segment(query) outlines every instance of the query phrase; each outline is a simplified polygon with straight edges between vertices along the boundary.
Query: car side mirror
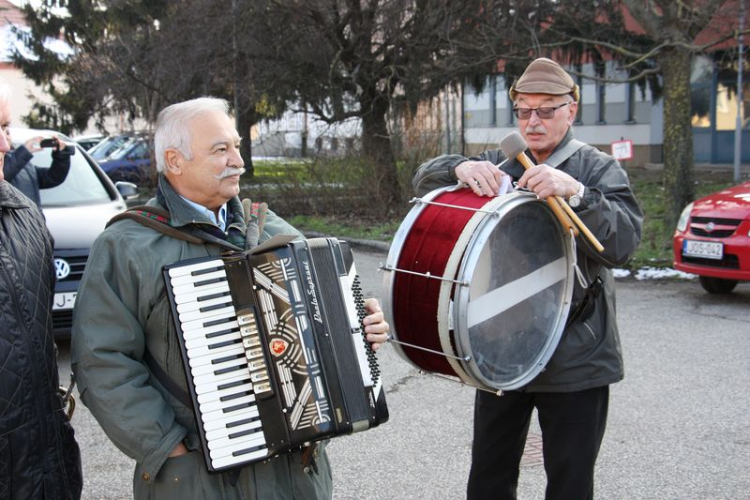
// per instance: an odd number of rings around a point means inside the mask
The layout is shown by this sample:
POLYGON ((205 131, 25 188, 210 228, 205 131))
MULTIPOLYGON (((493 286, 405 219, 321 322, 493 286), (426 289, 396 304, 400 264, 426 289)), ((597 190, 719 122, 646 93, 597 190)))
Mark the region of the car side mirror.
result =
POLYGON ((132 198, 138 195, 138 189, 136 184, 129 182, 121 181, 115 182, 115 186, 122 197, 127 200, 132 198))

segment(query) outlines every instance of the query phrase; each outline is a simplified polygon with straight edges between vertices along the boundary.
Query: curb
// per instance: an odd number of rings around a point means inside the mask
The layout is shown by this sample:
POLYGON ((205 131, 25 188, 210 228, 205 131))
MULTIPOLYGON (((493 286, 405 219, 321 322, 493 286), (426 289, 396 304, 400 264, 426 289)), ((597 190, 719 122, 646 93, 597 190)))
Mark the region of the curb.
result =
MULTIPOLYGON (((351 238, 341 237, 341 240, 349 242, 353 248, 362 248, 366 250, 387 254, 390 248, 390 243, 381 241, 371 240, 367 240, 351 238)), ((320 237, 331 237, 331 235, 310 231, 303 231, 304 236, 309 238, 320 237)))

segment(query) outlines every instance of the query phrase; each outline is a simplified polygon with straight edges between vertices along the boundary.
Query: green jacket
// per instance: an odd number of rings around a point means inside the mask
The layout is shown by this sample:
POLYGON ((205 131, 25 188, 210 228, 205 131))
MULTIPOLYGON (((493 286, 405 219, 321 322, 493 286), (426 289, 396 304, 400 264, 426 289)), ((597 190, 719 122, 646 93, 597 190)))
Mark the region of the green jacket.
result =
MULTIPOLYGON (((198 236, 211 244, 196 244, 172 238, 132 220, 125 220, 112 224, 95 240, 77 297, 72 336, 71 359, 83 403, 88 407, 108 436, 121 451, 135 460, 134 499, 267 499, 300 500, 332 498, 332 482, 328 459, 323 449, 316 461, 317 471, 303 472, 299 452, 283 455, 260 464, 240 469, 239 475, 231 472, 209 474, 205 465, 193 410, 179 402, 155 378, 143 362, 146 348, 163 370, 186 391, 187 387, 184 367, 162 275, 162 266, 187 259, 219 254, 224 249, 243 250, 245 223, 241 205, 237 197, 228 203, 227 236, 215 225, 180 198, 164 177, 160 177, 158 195, 147 204, 169 209, 172 225, 198 236), (168 459, 168 454, 183 440, 191 453, 168 459)), ((277 234, 301 234, 269 210, 261 241, 277 234)))
MULTIPOLYGON (((598 274, 603 281, 603 290, 594 301, 593 311, 572 323, 565 331, 555 352, 544 370, 524 390, 539 392, 573 392, 606 385, 619 381, 625 376, 619 334, 616 322, 614 278, 610 269, 627 261, 640 243, 643 214, 630 187, 627 174, 615 159, 591 146, 585 145, 557 167, 586 186, 583 203, 575 210, 582 221, 605 247, 602 254, 591 248, 582 233, 576 238, 577 264, 590 284, 598 274)), ((455 167, 467 160, 486 160, 496 165, 506 159, 501 150, 490 150, 470 159, 460 155, 444 155, 423 164, 415 174, 412 185, 419 197, 437 188, 456 183, 455 167)), ((526 169, 514 158, 500 167, 517 181, 526 169)), ((573 302, 572 311, 585 294, 578 280, 574 280, 573 302)), ((573 137, 570 129, 556 149, 564 147, 573 137)))

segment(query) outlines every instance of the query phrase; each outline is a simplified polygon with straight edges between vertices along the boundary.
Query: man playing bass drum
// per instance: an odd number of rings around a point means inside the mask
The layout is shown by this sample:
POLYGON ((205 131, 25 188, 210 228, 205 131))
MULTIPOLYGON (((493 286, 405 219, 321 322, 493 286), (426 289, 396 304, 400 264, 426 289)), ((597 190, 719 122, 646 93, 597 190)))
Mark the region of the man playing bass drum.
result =
POLYGON ((627 262, 640 242, 643 214, 631 190, 627 175, 615 159, 591 146, 582 144, 555 168, 544 163, 552 154, 564 148, 573 140, 572 127, 578 109, 580 90, 569 75, 554 61, 542 57, 532 62, 509 90, 519 130, 528 145, 528 153, 536 165, 526 170, 518 160, 512 159, 497 167, 505 158, 501 150, 490 150, 470 159, 460 155, 444 155, 423 164, 415 174, 413 185, 419 197, 438 187, 464 182, 478 195, 491 196, 497 192, 503 177, 508 176, 543 199, 553 196, 562 196, 605 248, 601 253, 595 250, 581 233, 577 238, 577 263, 589 285, 586 289, 576 280, 569 321, 558 346, 545 370, 525 387, 499 396, 480 390, 476 395, 471 469, 468 484, 468 499, 515 499, 520 465, 533 409, 537 409, 543 436, 544 462, 548 480, 546 499, 592 499, 594 489, 594 467, 606 427, 610 386, 624 377, 623 361, 615 314, 615 292, 612 268, 627 262))

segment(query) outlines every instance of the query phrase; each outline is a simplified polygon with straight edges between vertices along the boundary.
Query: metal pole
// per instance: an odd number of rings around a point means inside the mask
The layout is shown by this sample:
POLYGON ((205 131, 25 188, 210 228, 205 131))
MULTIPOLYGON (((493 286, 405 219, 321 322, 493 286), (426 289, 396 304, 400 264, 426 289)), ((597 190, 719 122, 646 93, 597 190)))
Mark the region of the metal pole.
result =
POLYGON ((736 95, 737 99, 737 106, 734 155, 734 183, 740 183, 740 172, 742 145, 743 124, 742 113, 743 101, 744 103, 743 80, 744 65, 743 56, 743 40, 744 36, 740 34, 744 29, 745 1, 740 0, 740 11, 738 37, 737 91, 736 95))

